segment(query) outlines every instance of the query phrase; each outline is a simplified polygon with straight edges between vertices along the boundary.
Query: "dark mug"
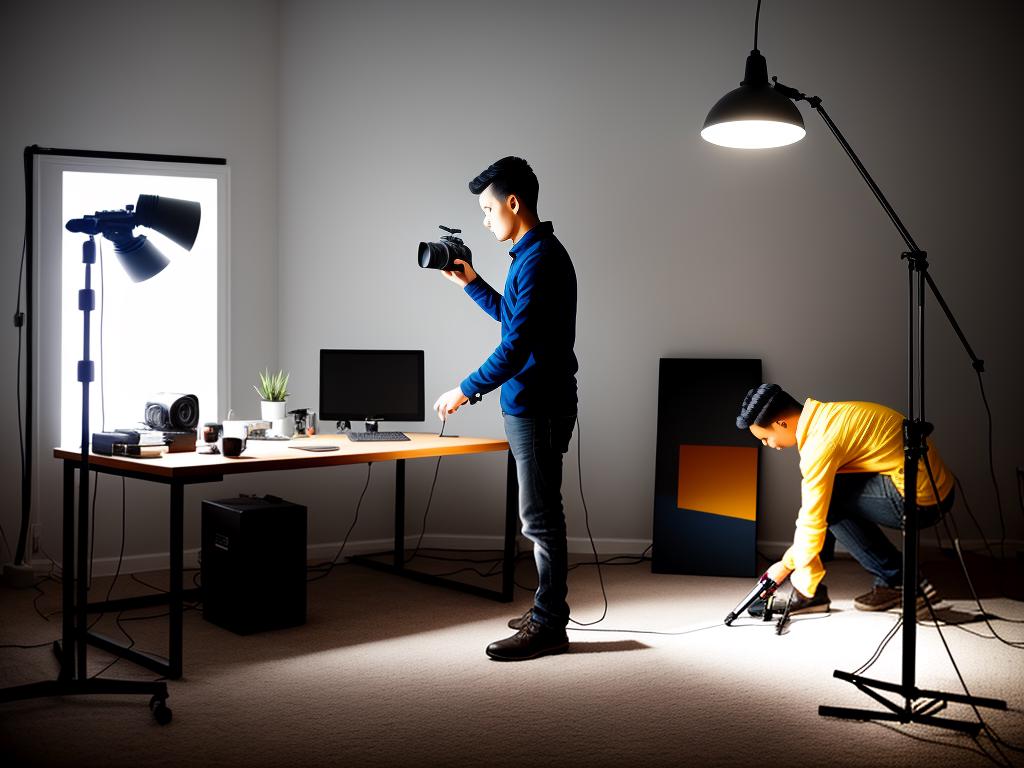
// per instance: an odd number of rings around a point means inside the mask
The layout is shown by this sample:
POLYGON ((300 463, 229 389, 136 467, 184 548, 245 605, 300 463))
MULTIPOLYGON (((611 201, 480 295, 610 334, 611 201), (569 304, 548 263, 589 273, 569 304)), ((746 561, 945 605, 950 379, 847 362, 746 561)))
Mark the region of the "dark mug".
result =
POLYGON ((212 422, 209 422, 203 425, 202 433, 203 441, 209 444, 215 443, 219 439, 221 432, 221 424, 212 422))
POLYGON ((244 451, 246 447, 246 439, 241 437, 235 437, 225 436, 221 438, 221 452, 226 457, 239 457, 244 451))

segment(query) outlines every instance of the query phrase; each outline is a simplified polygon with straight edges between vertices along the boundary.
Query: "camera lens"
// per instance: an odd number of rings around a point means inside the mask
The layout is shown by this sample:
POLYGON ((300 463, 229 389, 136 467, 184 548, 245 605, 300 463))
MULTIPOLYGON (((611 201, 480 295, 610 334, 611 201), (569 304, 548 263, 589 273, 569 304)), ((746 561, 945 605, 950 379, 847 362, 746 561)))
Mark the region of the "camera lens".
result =
POLYGON ((448 256, 445 244, 441 243, 430 243, 420 242, 419 247, 418 256, 420 268, 441 269, 445 268, 448 262, 448 256))
POLYGON ((420 243, 418 251, 419 266, 423 268, 454 271, 463 271, 461 265, 453 264, 457 258, 471 264, 471 252, 469 248, 463 245, 442 240, 441 242, 420 243))

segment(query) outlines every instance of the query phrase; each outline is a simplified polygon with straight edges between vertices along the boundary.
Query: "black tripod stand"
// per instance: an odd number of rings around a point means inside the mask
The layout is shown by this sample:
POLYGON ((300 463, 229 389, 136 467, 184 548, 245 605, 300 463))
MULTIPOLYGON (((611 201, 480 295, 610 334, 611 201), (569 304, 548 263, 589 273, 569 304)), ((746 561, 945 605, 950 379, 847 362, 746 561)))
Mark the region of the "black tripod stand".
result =
MULTIPOLYGON (((57 679, 8 688, 0 690, 0 703, 43 697, 94 694, 129 694, 150 696, 150 707, 159 724, 171 722, 171 710, 165 705, 169 694, 165 682, 107 680, 89 678, 87 668, 87 591, 89 552, 89 457, 90 443, 89 420, 89 389, 94 377, 90 351, 90 315, 95 303, 95 295, 91 285, 91 269, 96 260, 96 245, 92 235, 83 244, 83 262, 85 266, 85 288, 79 292, 79 308, 83 313, 83 357, 78 366, 78 380, 82 385, 82 423, 77 526, 77 558, 75 548, 75 511, 72 499, 64 499, 62 538, 62 609, 62 641, 54 641, 53 649, 60 663, 60 671, 57 679)), ((73 485, 74 465, 65 461, 65 489, 73 485)))
POLYGON ((930 289, 979 374, 984 371, 984 363, 976 356, 929 273, 926 252, 920 250, 912 237, 837 127, 823 108, 819 97, 811 97, 779 83, 774 77, 776 90, 795 101, 805 100, 817 111, 849 157, 899 232, 908 248, 902 255, 909 267, 908 316, 908 408, 903 430, 904 472, 902 635, 902 678, 900 683, 890 683, 836 670, 833 676, 852 683, 860 690, 884 706, 883 711, 820 705, 818 713, 823 716, 862 720, 879 720, 920 723, 964 732, 975 735, 980 731, 980 723, 934 716, 950 702, 1006 710, 1006 701, 917 688, 915 684, 919 532, 917 516, 917 483, 919 462, 926 453, 925 439, 932 430, 924 415, 925 383, 925 354, 924 337, 926 292, 930 289), (903 702, 892 701, 878 691, 896 694, 903 702))

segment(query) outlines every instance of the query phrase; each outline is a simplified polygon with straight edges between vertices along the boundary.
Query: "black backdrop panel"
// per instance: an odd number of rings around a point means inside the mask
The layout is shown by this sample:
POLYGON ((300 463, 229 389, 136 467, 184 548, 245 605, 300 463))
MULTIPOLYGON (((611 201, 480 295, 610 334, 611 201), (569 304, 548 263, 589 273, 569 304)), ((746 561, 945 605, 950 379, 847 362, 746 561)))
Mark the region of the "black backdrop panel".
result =
MULTIPOLYGON (((735 419, 746 392, 762 382, 761 361, 756 359, 661 358, 659 366, 659 384, 652 567, 653 572, 748 577, 756 575, 756 511, 747 519, 714 510, 698 510, 681 507, 680 499, 685 496, 685 478, 680 478, 681 446, 732 446, 757 450, 759 444, 748 431, 735 428, 735 419)), ((759 484, 756 468, 752 475, 737 475, 735 482, 759 484)))

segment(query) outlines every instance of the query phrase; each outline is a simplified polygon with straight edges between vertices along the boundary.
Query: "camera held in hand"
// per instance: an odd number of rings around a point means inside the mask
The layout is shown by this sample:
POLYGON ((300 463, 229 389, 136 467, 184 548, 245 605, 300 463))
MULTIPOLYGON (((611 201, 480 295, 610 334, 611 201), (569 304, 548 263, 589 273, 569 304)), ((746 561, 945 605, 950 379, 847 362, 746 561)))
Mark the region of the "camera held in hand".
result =
POLYGON ((423 268, 460 272, 464 271, 462 265, 453 263, 457 258, 469 264, 473 264, 471 251, 457 235, 462 230, 441 225, 438 227, 450 234, 440 238, 440 242, 420 243, 418 253, 419 266, 423 268))

